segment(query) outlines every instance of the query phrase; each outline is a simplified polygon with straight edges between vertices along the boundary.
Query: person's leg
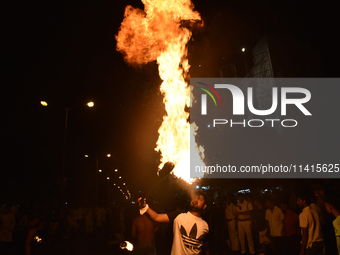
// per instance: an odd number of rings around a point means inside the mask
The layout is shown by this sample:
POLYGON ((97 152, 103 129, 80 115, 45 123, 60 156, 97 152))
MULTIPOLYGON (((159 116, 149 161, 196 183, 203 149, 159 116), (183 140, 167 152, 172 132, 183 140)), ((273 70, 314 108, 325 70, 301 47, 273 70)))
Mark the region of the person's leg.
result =
POLYGON ((252 233, 251 226, 251 221, 245 221, 245 230, 247 238, 249 248, 249 252, 252 254, 255 254, 255 251, 254 246, 252 233))
POLYGON ((234 220, 228 222, 228 228, 231 244, 231 249, 232 251, 236 251, 240 250, 240 245, 238 235, 238 233, 236 229, 236 221, 234 220))
POLYGON ((245 231, 243 223, 245 222, 238 221, 238 231, 240 243, 241 249, 241 253, 244 254, 246 253, 245 240, 245 231))

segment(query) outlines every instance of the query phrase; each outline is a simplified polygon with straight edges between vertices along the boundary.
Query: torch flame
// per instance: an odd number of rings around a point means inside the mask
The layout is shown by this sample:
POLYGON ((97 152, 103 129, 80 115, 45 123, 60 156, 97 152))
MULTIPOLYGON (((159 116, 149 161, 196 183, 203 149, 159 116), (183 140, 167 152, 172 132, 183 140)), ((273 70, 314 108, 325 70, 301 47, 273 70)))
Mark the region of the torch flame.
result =
MULTIPOLYGON (((159 73, 160 77, 163 81, 161 85, 160 90, 164 96, 163 102, 164 102, 167 115, 163 117, 163 122, 159 130, 159 136, 155 150, 160 151, 162 155, 159 170, 163 167, 166 162, 173 162, 175 166, 172 173, 190 183, 194 180, 190 178, 190 145, 195 147, 197 155, 194 156, 203 164, 204 152, 203 147, 198 147, 195 142, 195 138, 197 127, 194 123, 188 123, 189 113, 184 110, 190 107, 190 97, 192 94, 190 90, 190 86, 185 82, 190 66, 187 59, 187 49, 186 45, 191 37, 191 32, 188 28, 181 26, 181 21, 187 20, 192 21, 201 21, 199 13, 193 10, 194 7, 190 0, 142 0, 145 6, 144 11, 127 6, 125 10, 124 18, 117 36, 117 50, 121 52, 125 55, 125 61, 132 64, 145 64, 156 59, 159 66, 159 73)), ((202 177, 203 174, 195 177, 202 177)))
POLYGON ((125 249, 129 251, 133 251, 133 244, 128 241, 123 241, 125 242, 121 243, 120 247, 121 249, 125 249))
POLYGON ((35 242, 41 243, 42 241, 42 240, 39 236, 35 236, 34 239, 35 240, 37 241, 35 242))

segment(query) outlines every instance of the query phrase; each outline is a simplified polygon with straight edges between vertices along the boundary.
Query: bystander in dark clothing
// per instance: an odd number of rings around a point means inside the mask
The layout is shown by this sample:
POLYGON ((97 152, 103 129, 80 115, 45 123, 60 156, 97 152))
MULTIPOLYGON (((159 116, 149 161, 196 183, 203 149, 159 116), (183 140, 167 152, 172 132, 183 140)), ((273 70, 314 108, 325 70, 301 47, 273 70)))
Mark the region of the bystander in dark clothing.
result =
POLYGON ((284 223, 284 244, 285 242, 284 250, 284 254, 288 254, 295 255, 299 254, 300 248, 300 233, 299 222, 299 218, 298 214, 297 214, 288 207, 288 202, 287 202, 283 200, 280 204, 280 208, 281 208, 284 214, 283 225, 284 223))

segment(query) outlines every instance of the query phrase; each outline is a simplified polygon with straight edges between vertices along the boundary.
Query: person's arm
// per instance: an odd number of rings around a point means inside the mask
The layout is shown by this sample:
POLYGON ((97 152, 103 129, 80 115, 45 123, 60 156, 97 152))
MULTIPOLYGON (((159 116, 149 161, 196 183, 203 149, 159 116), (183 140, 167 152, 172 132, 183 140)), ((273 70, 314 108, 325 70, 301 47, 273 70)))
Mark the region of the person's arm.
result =
POLYGON ((25 255, 31 255, 31 247, 30 245, 33 238, 36 232, 36 229, 31 229, 28 234, 25 242, 25 255))
POLYGON ((147 206, 146 201, 145 197, 142 201, 142 198, 138 198, 137 201, 140 209, 144 209, 146 206, 149 208, 147 208, 146 213, 149 215, 150 219, 156 222, 164 223, 168 223, 170 222, 169 218, 167 214, 159 214, 152 210, 151 208, 147 206))
POLYGON ((305 254, 305 250, 307 245, 308 237, 308 232, 307 228, 302 228, 301 227, 302 231, 301 246, 300 255, 304 255, 305 254))
POLYGON ((248 209, 245 211, 240 211, 242 212, 238 211, 236 212, 238 216, 239 215, 251 215, 252 213, 253 208, 251 203, 248 203, 247 207, 248 209), (249 208, 248 207, 249 205, 249 208))

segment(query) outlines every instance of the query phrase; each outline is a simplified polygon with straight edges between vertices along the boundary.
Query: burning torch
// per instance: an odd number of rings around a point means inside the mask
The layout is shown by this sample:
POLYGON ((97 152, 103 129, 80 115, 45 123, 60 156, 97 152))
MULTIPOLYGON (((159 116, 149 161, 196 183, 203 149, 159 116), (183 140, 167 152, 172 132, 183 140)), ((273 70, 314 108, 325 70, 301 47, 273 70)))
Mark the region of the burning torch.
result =
POLYGON ((132 251, 133 249, 133 244, 128 241, 125 241, 121 243, 120 246, 121 249, 125 249, 129 251, 132 251))

